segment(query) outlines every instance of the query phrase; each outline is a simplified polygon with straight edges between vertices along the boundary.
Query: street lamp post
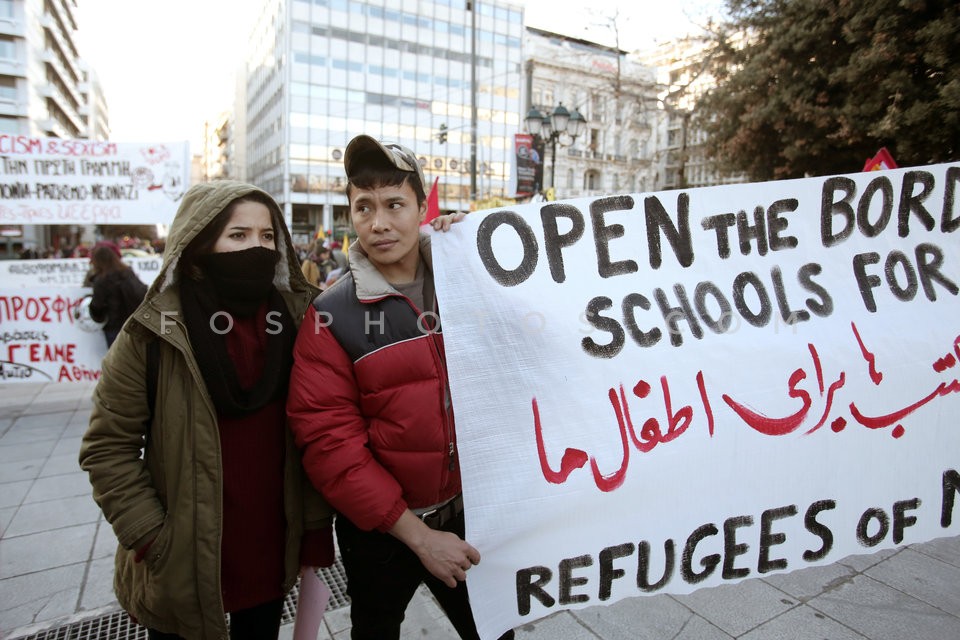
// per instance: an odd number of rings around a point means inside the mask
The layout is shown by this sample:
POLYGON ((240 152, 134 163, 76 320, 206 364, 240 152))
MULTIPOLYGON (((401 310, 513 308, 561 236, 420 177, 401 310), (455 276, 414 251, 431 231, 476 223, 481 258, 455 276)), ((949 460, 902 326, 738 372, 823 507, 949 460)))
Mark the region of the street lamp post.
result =
POLYGON ((555 186, 556 149, 558 141, 562 146, 569 146, 573 144, 577 137, 583 134, 587 126, 587 120, 575 109, 571 112, 560 102, 549 115, 542 112, 536 107, 531 107, 525 119, 527 129, 533 136, 550 143, 551 151, 551 189, 555 186))

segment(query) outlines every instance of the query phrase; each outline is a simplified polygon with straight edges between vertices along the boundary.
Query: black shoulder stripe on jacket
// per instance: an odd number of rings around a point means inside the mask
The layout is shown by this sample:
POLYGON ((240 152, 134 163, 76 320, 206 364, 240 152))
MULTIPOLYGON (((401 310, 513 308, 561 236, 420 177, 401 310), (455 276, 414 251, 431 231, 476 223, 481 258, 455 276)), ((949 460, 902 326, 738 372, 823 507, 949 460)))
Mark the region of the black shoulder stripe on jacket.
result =
POLYGON ((317 298, 312 305, 320 316, 320 324, 329 324, 329 329, 353 362, 379 349, 407 340, 422 337, 429 332, 425 323, 418 322, 415 310, 405 298, 398 296, 388 296, 376 302, 362 303, 356 297, 354 282, 350 282, 348 286, 340 286, 317 298))

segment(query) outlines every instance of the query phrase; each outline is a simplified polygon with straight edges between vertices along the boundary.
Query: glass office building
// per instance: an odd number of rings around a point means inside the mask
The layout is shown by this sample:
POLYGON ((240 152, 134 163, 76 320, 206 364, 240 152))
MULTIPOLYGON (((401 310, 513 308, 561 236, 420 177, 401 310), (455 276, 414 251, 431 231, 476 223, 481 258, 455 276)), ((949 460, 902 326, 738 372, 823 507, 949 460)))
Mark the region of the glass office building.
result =
POLYGON ((348 140, 361 133, 407 146, 417 153, 429 184, 438 179, 441 210, 467 210, 474 201, 509 195, 513 136, 520 130, 523 22, 522 8, 506 3, 451 0, 270 0, 266 4, 252 39, 247 68, 245 119, 247 179, 266 188, 280 201, 299 239, 321 226, 339 235, 348 224, 342 156, 348 140))

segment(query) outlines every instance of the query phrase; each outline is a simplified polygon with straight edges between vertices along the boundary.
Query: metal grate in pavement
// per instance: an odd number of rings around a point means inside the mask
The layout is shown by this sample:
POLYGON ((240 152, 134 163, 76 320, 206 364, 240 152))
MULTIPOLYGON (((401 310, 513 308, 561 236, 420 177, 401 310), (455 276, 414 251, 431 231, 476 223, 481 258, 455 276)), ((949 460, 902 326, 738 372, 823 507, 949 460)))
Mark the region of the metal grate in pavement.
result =
MULTIPOLYGON (((116 611, 111 613, 94 618, 76 621, 27 636, 14 636, 6 640, 147 640, 147 632, 145 628, 133 623, 125 611, 116 611)), ((346 593, 346 576, 339 556, 332 567, 319 569, 317 573, 330 590, 331 594, 328 610, 343 608, 349 604, 349 598, 346 593)), ((299 582, 287 596, 284 602, 281 626, 293 622, 297 604, 299 589, 299 582)))

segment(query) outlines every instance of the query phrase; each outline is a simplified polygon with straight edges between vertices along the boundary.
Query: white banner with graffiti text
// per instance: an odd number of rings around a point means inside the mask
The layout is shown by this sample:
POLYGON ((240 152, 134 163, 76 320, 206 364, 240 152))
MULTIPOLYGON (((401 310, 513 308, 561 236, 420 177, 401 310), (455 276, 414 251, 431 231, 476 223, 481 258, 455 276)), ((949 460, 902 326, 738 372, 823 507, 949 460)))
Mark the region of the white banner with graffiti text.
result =
MULTIPOLYGON (((77 259, 57 259, 0 261, 0 379, 0 383, 29 382, 80 382, 99 378, 101 360, 107 350, 104 335, 100 327, 74 318, 74 312, 83 297, 90 294, 91 290, 82 286, 90 264, 89 258, 77 259)), ((146 285, 150 285, 156 277, 162 264, 162 255, 146 257, 128 257, 123 259, 146 285)))
POLYGON ((482 561, 468 572, 468 588, 482 639, 561 610, 608 603, 630 596, 675 593, 833 562, 844 557, 960 533, 960 364, 960 202, 960 164, 838 176, 554 202, 474 213, 432 242, 463 478, 468 540, 481 551, 482 561))
POLYGON ((0 133, 0 224, 41 224, 52 225, 89 224, 169 224, 189 183, 190 169, 189 143, 122 143, 103 141, 35 137, 0 133))
POLYGON ((101 362, 107 350, 103 332, 98 326, 88 325, 76 318, 74 312, 91 289, 80 287, 39 287, 35 288, 0 288, 0 384, 19 382, 85 382, 99 379, 101 362))
MULTIPOLYGON (((86 258, 69 258, 65 259, 8 260, 0 261, 0 288, 20 286, 30 287, 59 286, 82 286, 90 266, 90 260, 86 258)), ((162 265, 162 255, 145 257, 124 257, 123 262, 132 268, 142 282, 149 286, 156 277, 162 265)))

